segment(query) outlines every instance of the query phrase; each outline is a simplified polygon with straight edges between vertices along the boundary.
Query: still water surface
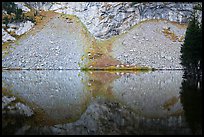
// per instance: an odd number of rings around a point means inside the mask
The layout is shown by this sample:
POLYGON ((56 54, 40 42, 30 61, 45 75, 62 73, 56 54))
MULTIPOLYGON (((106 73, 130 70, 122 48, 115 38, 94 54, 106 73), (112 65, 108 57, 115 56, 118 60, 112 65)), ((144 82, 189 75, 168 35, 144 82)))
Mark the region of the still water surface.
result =
POLYGON ((3 134, 202 134, 202 106, 201 104, 202 96, 200 87, 189 84, 187 80, 185 82, 183 77, 184 71, 160 71, 138 72, 92 71, 85 72, 78 70, 58 70, 28 71, 2 71, 2 130, 3 134), (184 85, 190 86, 186 89, 184 85))

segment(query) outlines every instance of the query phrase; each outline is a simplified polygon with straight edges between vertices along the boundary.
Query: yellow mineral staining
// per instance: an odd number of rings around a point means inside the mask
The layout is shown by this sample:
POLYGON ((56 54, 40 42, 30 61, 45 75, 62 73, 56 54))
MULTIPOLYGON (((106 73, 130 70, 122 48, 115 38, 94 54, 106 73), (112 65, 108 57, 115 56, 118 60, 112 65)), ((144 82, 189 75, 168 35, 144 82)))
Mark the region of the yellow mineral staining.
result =
POLYGON ((43 18, 42 16, 35 16, 35 18, 36 24, 42 23, 41 22, 43 18))
MULTIPOLYGON (((85 26, 80 20, 77 16, 73 15, 65 14, 61 14, 55 13, 51 11, 42 11, 37 14, 36 19, 39 20, 33 31, 29 32, 29 33, 33 34, 34 33, 38 31, 36 30, 42 29, 47 22, 54 17, 56 17, 64 19, 69 22, 73 22, 72 28, 69 29, 73 30, 73 33, 79 33, 80 37, 81 35, 83 40, 82 39, 83 44, 81 48, 83 48, 85 54, 81 56, 81 60, 84 63, 80 64, 81 69, 86 70, 93 69, 93 70, 97 69, 110 70, 150 70, 151 68, 144 67, 138 66, 129 66, 129 64, 123 64, 118 60, 114 58, 111 54, 114 41, 122 37, 124 35, 114 36, 107 40, 99 40, 95 39, 93 35, 89 32, 85 26)), ((178 37, 169 30, 164 30, 165 35, 177 41, 178 37)), ((25 15, 29 17, 33 17, 35 13, 36 12, 32 11, 28 13, 25 15)), ((134 26, 137 26, 141 24, 141 23, 138 24, 134 26)), ((178 39, 182 41, 183 38, 178 39)))
POLYGON ((4 42, 6 43, 2 44, 2 51, 9 49, 10 45, 10 42, 4 42))
POLYGON ((34 29, 29 33, 35 34, 35 32, 36 32, 43 28, 53 17, 58 16, 58 14, 52 11, 42 11, 38 13, 35 17, 35 19, 36 23, 34 27, 36 29, 34 29))
POLYGON ((183 35, 179 37, 178 40, 179 42, 183 42, 185 37, 183 35))
POLYGON ((24 16, 28 18, 34 18, 35 14, 35 11, 36 10, 32 9, 28 12, 24 13, 24 16))
POLYGON ((177 36, 174 32, 169 29, 171 28, 163 28, 163 30, 162 31, 165 36, 170 39, 174 42, 178 41, 179 42, 183 42, 184 38, 184 36, 183 35, 179 37, 180 36, 177 36))
POLYGON ((65 14, 61 14, 62 19, 63 18, 71 21, 71 20, 75 20, 76 16, 75 15, 65 14))
POLYGON ((164 103, 162 107, 165 109, 170 110, 170 108, 174 106, 179 100, 179 98, 174 96, 174 97, 171 98, 164 103))
POLYGON ((11 36, 15 37, 16 35, 15 31, 11 31, 10 34, 11 36))
POLYGON ((184 114, 184 110, 182 109, 180 109, 176 111, 171 114, 171 116, 179 116, 184 114))
POLYGON ((134 70, 153 70, 151 68, 138 66, 122 65, 117 65, 115 66, 108 66, 107 69, 110 70, 131 70, 129 71, 134 70))
POLYGON ((104 19, 106 17, 104 16, 100 16, 99 19, 100 21, 104 19))
POLYGON ((105 71, 89 71, 88 73, 87 71, 88 79, 84 84, 86 85, 86 89, 91 92, 92 96, 93 97, 95 98, 100 96, 101 97, 105 97, 111 99, 115 98, 114 97, 112 93, 112 87, 111 85, 114 80, 120 77, 121 76, 119 76, 114 73, 109 72, 105 71))
POLYGON ((82 61, 86 58, 84 57, 86 56, 82 55, 81 59, 82 61))
POLYGON ((35 21, 35 24, 38 24, 42 22, 43 18, 44 17, 46 17, 42 14, 44 14, 44 12, 40 12, 34 9, 31 9, 31 11, 24 13, 23 13, 25 18, 27 19, 31 19, 35 21))
POLYGON ((178 37, 174 32, 169 29, 171 28, 164 28, 162 31, 166 37, 170 39, 174 42, 176 42, 178 38, 178 37))

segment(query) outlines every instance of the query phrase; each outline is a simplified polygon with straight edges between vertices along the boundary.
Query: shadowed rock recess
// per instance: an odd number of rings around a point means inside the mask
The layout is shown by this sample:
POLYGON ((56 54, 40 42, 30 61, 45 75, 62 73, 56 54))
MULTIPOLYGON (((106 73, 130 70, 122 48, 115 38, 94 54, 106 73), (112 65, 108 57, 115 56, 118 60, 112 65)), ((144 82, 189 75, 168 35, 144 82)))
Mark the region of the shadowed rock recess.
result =
MULTIPOLYGON (((34 25, 28 21, 18 27, 13 24, 7 24, 11 27, 6 29, 4 24, 2 24, 3 42, 3 47, 7 44, 9 48, 3 48, 2 68, 7 69, 149 69, 153 68, 158 69, 182 69, 180 62, 180 49, 184 39, 186 28, 194 6, 200 3, 181 3, 165 2, 143 3, 121 2, 116 3, 108 2, 109 3, 97 2, 92 3, 88 2, 77 3, 61 2, 50 2, 46 3, 38 2, 32 2, 26 3, 16 2, 19 8, 22 8, 24 12, 29 12, 28 7, 33 10, 43 11, 42 22, 34 25), (18 37, 12 37, 9 33, 12 29, 18 37), (53 11, 52 18, 48 15, 53 11), (13 28, 19 28, 17 31, 13 28), (8 40, 13 41, 8 43, 8 40)), ((197 10, 197 15, 201 20, 202 13, 197 10)))

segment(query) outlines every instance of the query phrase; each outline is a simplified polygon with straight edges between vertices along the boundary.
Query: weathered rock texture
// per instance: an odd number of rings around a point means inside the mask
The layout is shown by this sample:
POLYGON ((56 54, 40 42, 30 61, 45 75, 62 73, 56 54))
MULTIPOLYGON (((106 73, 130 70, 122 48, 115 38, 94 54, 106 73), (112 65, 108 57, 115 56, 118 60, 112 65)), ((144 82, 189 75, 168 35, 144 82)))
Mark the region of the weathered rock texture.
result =
MULTIPOLYGON (((44 26, 45 27, 34 35, 31 35, 25 39, 20 39, 16 44, 15 42, 12 46, 16 48, 12 53, 2 60, 3 67, 10 68, 18 68, 16 67, 32 69, 79 69, 87 63, 87 58, 89 58, 89 64, 85 66, 92 67, 91 63, 103 62, 97 66, 99 68, 105 66, 115 66, 119 64, 124 64, 149 67, 159 69, 182 69, 180 62, 180 51, 181 45, 185 36, 186 27, 180 28, 178 25, 160 20, 166 20, 181 23, 187 23, 194 9, 192 8, 199 3, 185 3, 163 2, 136 3, 126 2, 111 3, 96 2, 92 3, 88 2, 77 3, 67 2, 36 2, 27 2, 18 7, 23 7, 25 13, 27 11, 25 5, 30 8, 34 8, 37 10, 52 10, 59 13, 71 14, 77 16, 87 28, 87 32, 80 30, 86 30, 82 24, 81 27, 79 21, 72 21, 66 16, 64 20, 60 18, 54 18, 44 26), (109 42, 110 46, 106 49, 101 48, 106 45, 104 44, 93 46, 98 40, 111 38, 114 35, 116 40, 113 43, 109 42), (91 58, 91 50, 96 51, 96 49, 101 49, 96 52, 98 59, 95 58, 95 53, 93 58, 91 58), (152 23, 146 20, 159 19, 160 21, 152 23), (144 24, 136 28, 130 29, 133 26, 140 23, 144 24), (164 31, 171 31, 165 36, 164 31), (108 63, 104 62, 109 59, 108 63), (125 34, 122 32, 129 32, 125 34), (92 35, 96 38, 95 40, 92 35), (102 53, 101 51, 106 51, 102 53)), ((30 30, 33 25, 30 21, 19 26, 15 32, 18 36, 30 30)), ((2 29, 3 37, 3 42, 10 40, 16 40, 6 32, 13 31, 11 27, 6 30, 2 29)), ((199 19, 203 16, 201 12, 197 12, 199 19)))
POLYGON ((113 43, 112 56, 119 61, 120 61, 124 64, 132 65, 143 66, 159 69, 181 69, 183 68, 181 64, 179 63, 181 62, 180 58, 181 52, 180 54, 181 45, 184 41, 179 41, 180 38, 184 37, 186 30, 186 26, 178 25, 165 21, 159 21, 153 20, 155 21, 147 21, 136 26, 127 33, 123 35, 119 36, 119 38, 114 42, 113 43), (164 28, 169 28, 172 33, 172 35, 176 36, 172 39, 174 37, 166 37, 170 35, 166 35, 165 37, 164 28))
MULTIPOLYGON (((53 10, 57 12, 68 14, 72 14, 77 15, 86 26, 91 33, 97 38, 105 39, 115 35, 121 34, 121 33, 126 31, 132 26, 144 20, 155 19, 165 19, 176 22, 181 23, 186 23, 188 22, 193 11, 193 7, 199 3, 195 3, 183 2, 185 3, 177 2, 145 2, 141 3, 137 2, 138 3, 126 2, 82 2, 78 3, 70 2, 57 2, 51 3, 47 2, 27 2, 28 5, 36 9, 47 10, 53 10)), ((202 18, 202 13, 199 13, 199 17, 202 18)))

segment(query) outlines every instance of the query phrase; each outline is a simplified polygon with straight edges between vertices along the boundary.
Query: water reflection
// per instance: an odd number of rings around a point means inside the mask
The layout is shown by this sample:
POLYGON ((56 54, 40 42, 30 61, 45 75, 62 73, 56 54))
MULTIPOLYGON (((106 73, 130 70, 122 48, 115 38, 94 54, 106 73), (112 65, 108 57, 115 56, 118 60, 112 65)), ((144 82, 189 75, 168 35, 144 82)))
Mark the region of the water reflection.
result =
POLYGON ((202 77, 198 77, 194 75, 189 75, 189 73, 187 72, 185 72, 183 78, 180 96, 182 105, 185 112, 185 117, 191 129, 194 134, 202 134, 202 77))
MULTIPOLYGON (((2 95, 3 133, 6 134, 192 134, 190 129, 186 122, 182 105, 184 106, 185 113, 187 121, 190 125, 187 115, 193 110, 184 102, 188 102, 188 97, 185 97, 185 87, 181 92, 181 105, 180 98, 180 90, 182 81, 183 71, 164 71, 142 72, 120 72, 90 71, 86 72, 76 71, 53 71, 6 71, 2 73, 2 87, 3 91, 2 95)), ((194 121, 195 129, 198 124, 194 121)), ((194 117, 195 115, 190 115, 189 118, 194 117)), ((202 119, 202 116, 196 116, 202 119)), ((191 87, 192 85, 185 84, 191 87)))
POLYGON ((84 91, 84 86, 82 81, 87 78, 79 71, 8 71, 3 73, 2 80, 6 87, 10 89, 13 95, 17 96, 20 99, 25 100, 29 105, 30 103, 37 114, 36 116, 38 120, 41 124, 43 123, 47 125, 51 125, 59 123, 64 123, 75 120, 80 118, 81 114, 85 111, 88 101, 87 99, 91 94, 85 90, 84 91))
POLYGON ((114 81, 114 90, 115 96, 121 100, 121 101, 129 106, 134 110, 138 112, 138 111, 143 115, 148 117, 157 118, 165 117, 182 113, 182 107, 179 100, 179 89, 181 85, 183 72, 181 71, 156 71, 152 72, 146 73, 141 73, 137 75, 131 74, 127 75, 123 75, 119 80, 114 81))

